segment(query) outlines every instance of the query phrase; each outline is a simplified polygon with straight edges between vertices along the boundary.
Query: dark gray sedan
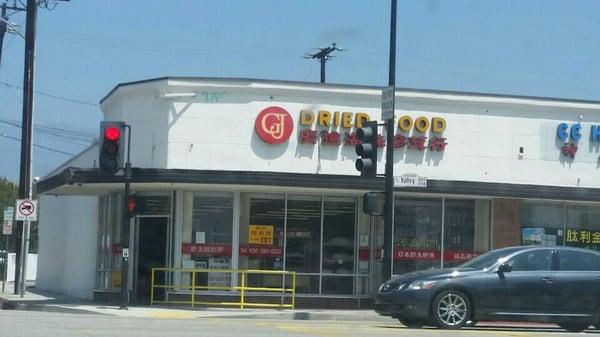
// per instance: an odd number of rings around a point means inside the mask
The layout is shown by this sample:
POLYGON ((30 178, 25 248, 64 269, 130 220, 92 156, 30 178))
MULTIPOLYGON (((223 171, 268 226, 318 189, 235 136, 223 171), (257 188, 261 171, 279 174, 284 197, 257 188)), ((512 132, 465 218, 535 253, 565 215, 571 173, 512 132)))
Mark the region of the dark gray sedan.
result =
POLYGON ((455 268, 421 271, 395 276, 381 285, 377 295, 375 309, 379 314, 396 318, 408 326, 420 326, 426 324, 434 324, 443 328, 459 328, 480 320, 497 320, 551 322, 556 323, 566 330, 576 332, 584 330, 593 324, 597 326, 600 321, 600 252, 568 247, 528 247, 506 248, 487 252, 455 268))

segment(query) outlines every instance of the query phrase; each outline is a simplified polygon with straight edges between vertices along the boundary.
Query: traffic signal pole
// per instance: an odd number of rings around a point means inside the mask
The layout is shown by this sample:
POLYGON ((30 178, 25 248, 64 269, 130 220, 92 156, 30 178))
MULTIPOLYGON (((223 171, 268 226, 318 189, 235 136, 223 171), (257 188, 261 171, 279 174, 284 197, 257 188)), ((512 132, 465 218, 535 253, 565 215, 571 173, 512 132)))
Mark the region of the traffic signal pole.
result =
POLYGON ((128 209, 128 203, 130 191, 130 182, 132 174, 130 159, 130 151, 131 129, 132 128, 128 125, 123 126, 127 129, 127 147, 126 160, 124 170, 124 185, 125 183, 123 200, 122 223, 121 229, 122 245, 122 257, 121 280, 121 302, 120 309, 127 310, 128 308, 129 297, 128 290, 128 274, 129 266, 128 262, 129 256, 129 239, 130 219, 128 209))
MULTIPOLYGON (((385 176, 384 235, 383 269, 382 271, 383 281, 388 279, 392 276, 393 258, 393 240, 394 206, 393 183, 393 164, 394 158, 393 154, 394 120, 395 113, 391 118, 385 121, 386 129, 386 153, 385 176)), ((396 16, 397 0, 392 0, 391 5, 390 43, 389 58, 389 86, 395 87, 395 68, 396 46, 396 16)))

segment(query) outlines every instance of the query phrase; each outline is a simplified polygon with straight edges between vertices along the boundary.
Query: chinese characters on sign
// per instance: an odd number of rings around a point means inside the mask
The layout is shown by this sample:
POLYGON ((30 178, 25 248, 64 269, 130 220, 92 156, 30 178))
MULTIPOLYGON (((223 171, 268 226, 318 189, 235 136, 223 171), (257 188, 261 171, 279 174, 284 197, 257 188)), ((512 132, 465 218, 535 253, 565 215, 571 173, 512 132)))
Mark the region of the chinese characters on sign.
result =
POLYGON ((249 225, 249 241, 248 239, 249 244, 269 245, 273 245, 273 226, 259 225, 249 225))
POLYGON ((577 246, 582 246, 588 244, 600 245, 600 231, 581 230, 567 229, 566 243, 577 246))

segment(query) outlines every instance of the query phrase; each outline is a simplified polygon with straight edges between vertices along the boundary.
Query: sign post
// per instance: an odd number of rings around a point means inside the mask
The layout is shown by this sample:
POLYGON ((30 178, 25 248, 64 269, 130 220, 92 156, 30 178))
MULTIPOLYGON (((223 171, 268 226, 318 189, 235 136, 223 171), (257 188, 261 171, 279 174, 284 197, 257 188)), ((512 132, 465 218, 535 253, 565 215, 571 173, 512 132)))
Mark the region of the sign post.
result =
POLYGON ((5 284, 7 279, 8 265, 8 251, 9 237, 12 233, 13 222, 14 216, 14 207, 5 207, 3 215, 3 229, 2 233, 5 238, 4 253, 2 258, 4 262, 2 274, 3 278, 2 279, 2 293, 6 292, 5 291, 5 284))
POLYGON ((20 297, 24 297, 27 267, 27 260, 29 247, 30 227, 30 221, 37 221, 37 217, 38 207, 37 200, 25 199, 17 199, 16 204, 16 208, 15 219, 18 221, 23 221, 23 235, 21 245, 22 256, 19 262, 20 277, 19 286, 20 297))

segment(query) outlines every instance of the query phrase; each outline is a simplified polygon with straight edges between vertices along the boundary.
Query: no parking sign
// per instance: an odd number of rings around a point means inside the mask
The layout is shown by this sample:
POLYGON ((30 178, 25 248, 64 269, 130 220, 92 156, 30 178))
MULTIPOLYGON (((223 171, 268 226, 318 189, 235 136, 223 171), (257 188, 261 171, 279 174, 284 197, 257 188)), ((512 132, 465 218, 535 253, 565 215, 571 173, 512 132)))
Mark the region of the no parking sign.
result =
POLYGON ((18 199, 16 202, 16 213, 15 220, 20 221, 37 221, 37 213, 38 209, 37 204, 37 200, 23 199, 18 199))

